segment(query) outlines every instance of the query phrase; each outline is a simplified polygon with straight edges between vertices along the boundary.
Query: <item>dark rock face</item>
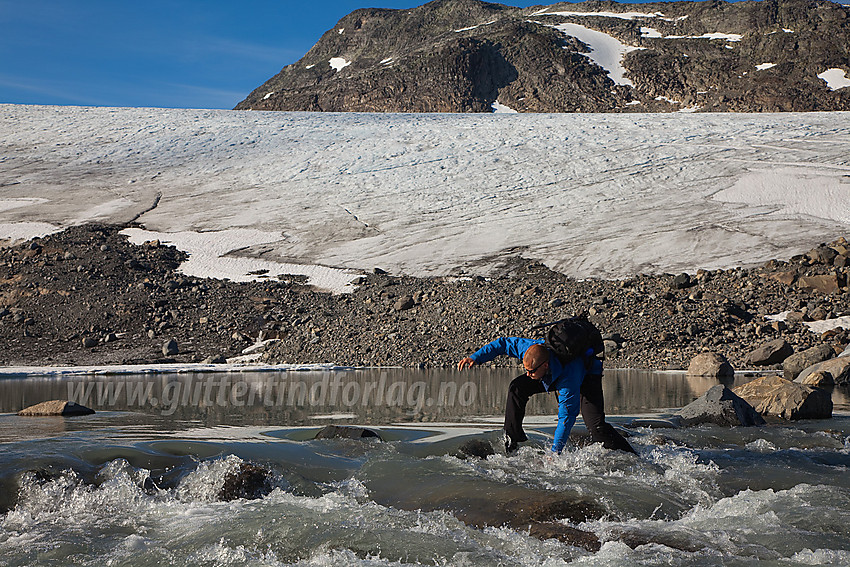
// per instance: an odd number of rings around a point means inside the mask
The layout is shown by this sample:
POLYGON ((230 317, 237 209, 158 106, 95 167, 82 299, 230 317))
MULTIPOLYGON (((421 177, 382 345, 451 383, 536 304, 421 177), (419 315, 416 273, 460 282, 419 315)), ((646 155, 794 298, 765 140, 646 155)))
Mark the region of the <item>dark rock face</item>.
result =
POLYGON ((470 457, 481 458, 483 459, 496 454, 496 453, 492 446, 489 442, 478 439, 470 439, 462 444, 455 452, 455 456, 461 458, 470 457))
POLYGON ((337 438, 354 439, 375 438, 381 440, 380 435, 374 431, 366 428, 346 426, 327 425, 316 434, 315 439, 328 439, 337 438))
POLYGON ((242 498, 247 499, 256 499, 264 497, 274 489, 270 471, 249 463, 241 463, 237 471, 227 474, 217 498, 222 501, 229 501, 242 498))
MULTIPOLYGON (((664 14, 630 19, 606 16, 569 16, 540 13, 540 7, 522 9, 474 0, 436 0, 410 10, 360 9, 344 17, 316 43, 300 61, 286 67, 240 102, 236 109, 308 111, 407 112, 490 112, 496 100, 520 112, 669 112, 691 106, 706 111, 760 112, 850 110, 850 88, 831 90, 818 74, 835 67, 850 72, 850 8, 827 0, 765 0, 761 2, 678 2, 641 4, 639 12, 664 14), (570 22, 611 35, 627 46, 639 48, 626 54, 622 63, 633 86, 615 84, 606 72, 584 55, 591 50, 583 43, 551 26, 570 22), (740 35, 739 41, 708 37, 715 33, 740 35)), ((634 5, 593 0, 568 6, 570 12, 636 12, 634 5)), ((560 5, 552 5, 546 12, 568 11, 560 5)))
POLYGON ((690 426, 705 423, 711 423, 723 426, 746 426, 761 425, 766 422, 757 411, 746 401, 737 395, 724 385, 718 385, 713 387, 701 397, 683 408, 678 415, 683 425, 690 426))

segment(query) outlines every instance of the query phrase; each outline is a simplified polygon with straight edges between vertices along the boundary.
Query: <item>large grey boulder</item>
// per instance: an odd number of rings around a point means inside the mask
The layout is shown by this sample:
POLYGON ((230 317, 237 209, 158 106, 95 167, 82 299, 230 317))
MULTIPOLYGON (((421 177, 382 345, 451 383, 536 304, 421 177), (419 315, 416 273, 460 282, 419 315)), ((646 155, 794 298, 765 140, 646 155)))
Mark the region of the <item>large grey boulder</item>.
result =
POLYGON ((61 400, 46 401, 23 409, 16 415, 23 416, 61 416, 65 417, 72 416, 90 415, 96 412, 91 409, 71 401, 61 400))
POLYGON ((832 375, 835 385, 842 385, 850 383, 850 357, 842 356, 821 362, 808 367, 801 371, 794 382, 801 383, 805 380, 807 376, 816 372, 826 372, 832 375))
POLYGON ((711 352, 697 354, 691 361, 686 374, 693 376, 708 376, 713 377, 732 376, 734 371, 731 365, 723 355, 711 352))
POLYGON ((780 376, 766 376, 735 388, 734 392, 751 404, 760 414, 767 415, 789 420, 808 419, 826 419, 831 417, 833 406, 830 393, 822 389, 811 386, 790 381, 780 376))
POLYGON ((702 396, 682 409, 676 417, 681 420, 681 424, 687 426, 709 423, 724 426, 746 426, 761 425, 765 423, 761 415, 748 403, 724 385, 716 385, 710 389, 702 396))
POLYGON ((757 366, 762 366, 778 364, 782 362, 791 355, 793 354, 793 349, 785 340, 780 338, 768 342, 760 346, 746 356, 745 361, 746 364, 757 366))
POLYGON ((833 357, 835 353, 832 347, 826 344, 821 344, 801 352, 793 354, 785 359, 782 364, 785 378, 793 381, 802 371, 810 366, 829 359, 833 357))

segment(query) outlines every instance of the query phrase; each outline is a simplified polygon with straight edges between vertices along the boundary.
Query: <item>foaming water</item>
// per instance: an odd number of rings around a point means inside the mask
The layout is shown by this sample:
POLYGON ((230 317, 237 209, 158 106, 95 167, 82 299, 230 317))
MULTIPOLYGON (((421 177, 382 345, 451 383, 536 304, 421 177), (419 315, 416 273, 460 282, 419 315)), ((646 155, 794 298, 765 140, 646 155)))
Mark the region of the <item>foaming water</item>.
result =
MULTIPOLYGON (((77 419, 0 417, 0 565, 381 565, 599 565, 747 566, 850 565, 850 417, 840 414, 831 419, 755 428, 696 427, 681 429, 627 428, 638 455, 608 451, 585 442, 580 421, 567 451, 554 457, 546 453, 553 429, 550 416, 531 417, 527 429, 531 440, 512 456, 503 455, 497 415, 483 414, 445 423, 387 422, 371 424, 384 440, 314 439, 318 423, 278 423, 275 416, 265 424, 221 425, 195 419, 166 419, 157 411, 108 411, 77 419), (225 495, 234 478, 244 478, 251 469, 264 471, 264 484, 257 496, 225 495), (461 450, 470 440, 495 450, 487 458, 467 457, 461 450), (581 537, 588 534, 596 544, 588 545, 581 537)), ((616 416, 617 424, 628 425, 629 416, 616 416)))

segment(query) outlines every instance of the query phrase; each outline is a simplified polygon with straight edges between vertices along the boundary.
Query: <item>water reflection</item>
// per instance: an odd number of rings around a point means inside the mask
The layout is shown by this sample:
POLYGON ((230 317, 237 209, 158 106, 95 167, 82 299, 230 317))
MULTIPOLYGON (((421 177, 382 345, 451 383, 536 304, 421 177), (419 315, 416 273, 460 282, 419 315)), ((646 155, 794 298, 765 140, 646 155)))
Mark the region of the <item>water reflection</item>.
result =
MULTIPOLYGON (((199 421, 207 424, 250 425, 281 424, 295 425, 312 424, 326 419, 349 420, 361 423, 425 422, 458 421, 502 414, 509 382, 518 372, 514 369, 479 369, 462 372, 453 370, 371 369, 325 372, 194 373, 114 376, 34 377, 0 380, 0 412, 13 413, 29 405, 52 399, 70 399, 99 411, 130 411, 156 414, 170 419, 199 421)), ((633 415, 668 411, 688 404, 719 382, 715 379, 688 376, 680 372, 659 372, 640 370, 607 370, 604 379, 606 410, 610 415, 633 415)), ((541 395, 531 398, 528 415, 550 415, 558 412, 554 395, 541 395)), ((838 389, 832 395, 837 410, 850 408, 845 390, 838 389)), ((755 377, 739 375, 727 385, 737 386, 755 377)))

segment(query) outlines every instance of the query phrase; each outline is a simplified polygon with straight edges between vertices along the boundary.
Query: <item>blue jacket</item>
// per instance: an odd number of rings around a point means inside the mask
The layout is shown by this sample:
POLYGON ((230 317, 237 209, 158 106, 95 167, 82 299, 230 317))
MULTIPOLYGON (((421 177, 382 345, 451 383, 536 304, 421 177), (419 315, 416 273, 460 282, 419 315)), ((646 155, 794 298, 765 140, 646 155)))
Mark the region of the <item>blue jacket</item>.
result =
MULTIPOLYGON (((546 391, 557 391, 559 404, 558 422, 552 447, 553 452, 560 453, 565 445, 580 409, 580 387, 587 371, 583 359, 577 359, 563 365, 554 353, 550 353, 549 366, 550 371, 541 380, 546 391)), ((543 344, 545 340, 511 337, 502 337, 487 344, 469 357, 477 363, 489 362, 499 355, 505 355, 522 360, 527 349, 535 344, 543 344)), ((592 359, 592 370, 602 374, 602 363, 597 359, 592 359)))

